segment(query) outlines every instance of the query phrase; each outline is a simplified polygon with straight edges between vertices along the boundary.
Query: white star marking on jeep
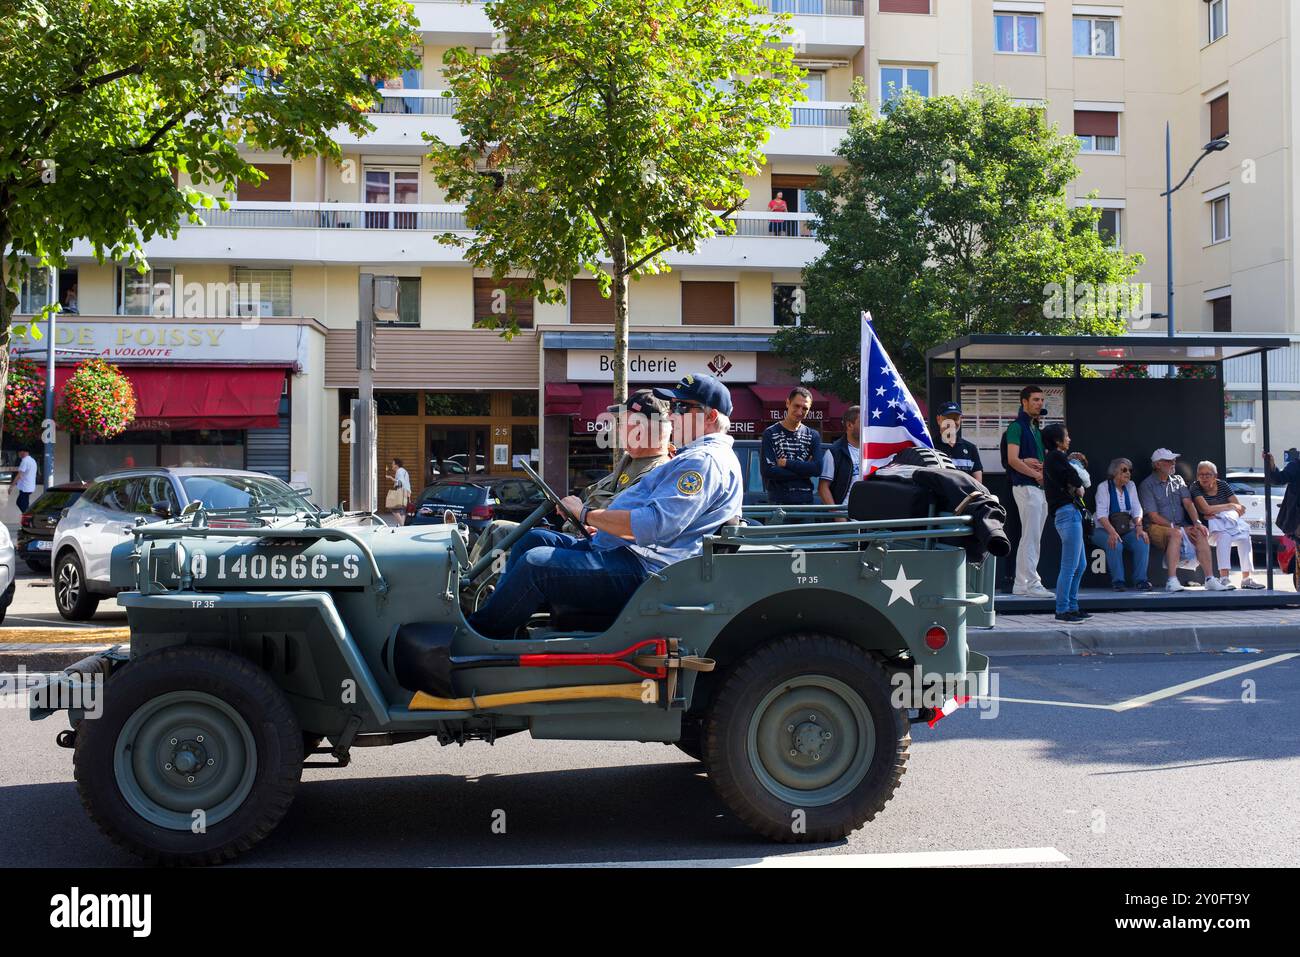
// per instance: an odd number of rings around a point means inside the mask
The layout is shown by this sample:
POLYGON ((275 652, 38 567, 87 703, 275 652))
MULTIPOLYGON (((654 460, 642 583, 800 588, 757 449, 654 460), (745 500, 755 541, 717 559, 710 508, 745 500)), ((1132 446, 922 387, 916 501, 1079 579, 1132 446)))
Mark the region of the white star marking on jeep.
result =
POLYGON ((904 569, 900 563, 896 577, 892 580, 882 579, 882 583, 890 590, 891 594, 887 606, 891 606, 896 600, 903 599, 909 604, 915 605, 911 593, 912 589, 922 581, 918 579, 914 580, 906 578, 904 569))

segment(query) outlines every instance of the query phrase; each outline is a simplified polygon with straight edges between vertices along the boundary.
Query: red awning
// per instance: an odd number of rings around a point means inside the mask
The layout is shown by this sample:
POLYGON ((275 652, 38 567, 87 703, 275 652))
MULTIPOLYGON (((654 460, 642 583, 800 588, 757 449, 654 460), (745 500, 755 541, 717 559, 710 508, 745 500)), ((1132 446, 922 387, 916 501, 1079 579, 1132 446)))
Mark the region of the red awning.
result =
POLYGON ((734 385, 728 386, 733 405, 730 434, 736 438, 758 438, 767 423, 763 421, 764 417, 763 405, 749 387, 734 385))
MULTIPOLYGON (((129 430, 239 429, 276 427, 280 424, 278 411, 286 374, 286 368, 142 366, 120 369, 132 382, 137 398, 137 415, 129 430)), ((55 390, 59 399, 74 366, 60 366, 56 369, 55 390)))
POLYGON ((611 385, 580 385, 581 398, 573 419, 572 432, 576 435, 595 435, 605 431, 613 420, 613 415, 606 415, 603 421, 600 417, 614 401, 611 385))
POLYGON ((582 387, 576 384, 555 382, 546 384, 544 398, 544 415, 576 415, 580 411, 583 392, 582 387))

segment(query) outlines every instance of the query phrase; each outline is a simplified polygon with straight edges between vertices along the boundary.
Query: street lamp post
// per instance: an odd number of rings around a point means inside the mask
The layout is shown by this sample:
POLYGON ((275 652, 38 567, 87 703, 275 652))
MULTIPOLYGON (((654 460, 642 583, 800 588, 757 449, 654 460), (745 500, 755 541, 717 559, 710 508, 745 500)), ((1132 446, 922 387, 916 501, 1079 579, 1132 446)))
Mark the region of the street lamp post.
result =
MULTIPOLYGON (((1172 160, 1171 127, 1168 121, 1166 127, 1166 191, 1161 194, 1166 200, 1167 250, 1167 324, 1168 334, 1171 339, 1175 336, 1175 297, 1173 252, 1172 195, 1185 184, 1201 161, 1211 153, 1222 151, 1230 145, 1227 138, 1215 139, 1206 144, 1183 178, 1176 186, 1172 185, 1172 160)), ((1167 374, 1171 379, 1174 375, 1176 368, 1171 362, 1167 374)))

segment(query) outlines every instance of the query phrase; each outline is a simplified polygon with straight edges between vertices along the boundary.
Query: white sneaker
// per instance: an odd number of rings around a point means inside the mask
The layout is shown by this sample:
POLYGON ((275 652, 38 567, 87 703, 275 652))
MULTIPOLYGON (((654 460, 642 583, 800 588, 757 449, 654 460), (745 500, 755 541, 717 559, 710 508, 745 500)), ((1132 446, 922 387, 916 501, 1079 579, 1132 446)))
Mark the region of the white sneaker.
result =
POLYGON ((1266 589, 1267 587, 1264 583, 1253 579, 1244 579, 1241 584, 1241 588, 1251 590, 1257 590, 1266 589))
POLYGON ((1179 592, 1185 590, 1184 586, 1179 581, 1177 578, 1168 578, 1165 588, 1165 592, 1179 592))
POLYGON ((1031 587, 1028 592, 1029 596, 1040 598, 1046 598, 1055 599, 1055 593, 1044 586, 1040 584, 1031 587))
POLYGON ((1214 591, 1233 590, 1235 587, 1225 578, 1219 578, 1207 577, 1205 581, 1205 588, 1210 591, 1214 591))

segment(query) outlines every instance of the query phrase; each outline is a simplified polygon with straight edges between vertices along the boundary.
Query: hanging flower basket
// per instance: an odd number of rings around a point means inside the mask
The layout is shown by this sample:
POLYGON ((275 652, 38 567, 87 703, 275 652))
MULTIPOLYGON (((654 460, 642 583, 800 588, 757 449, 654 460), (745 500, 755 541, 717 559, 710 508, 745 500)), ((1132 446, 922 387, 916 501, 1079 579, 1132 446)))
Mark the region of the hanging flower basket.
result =
POLYGON ((13 358, 10 363, 6 388, 3 415, 4 431, 12 436, 22 445, 33 445, 41 442, 41 426, 44 416, 44 401, 45 379, 44 371, 32 360, 23 358, 13 358))
POLYGON ((1109 374, 1109 378, 1131 379, 1138 378, 1149 378, 1148 368, 1145 364, 1131 363, 1126 363, 1116 366, 1109 374))
POLYGON ((56 411, 56 422, 60 429, 83 438, 111 438, 121 433, 134 420, 136 413, 136 398, 131 382, 120 370, 103 360, 97 358, 79 362, 64 388, 62 401, 56 411))
POLYGON ((1183 379, 1214 379, 1216 376, 1216 371, 1213 365, 1205 364, 1179 364, 1177 367, 1177 377, 1183 379))

